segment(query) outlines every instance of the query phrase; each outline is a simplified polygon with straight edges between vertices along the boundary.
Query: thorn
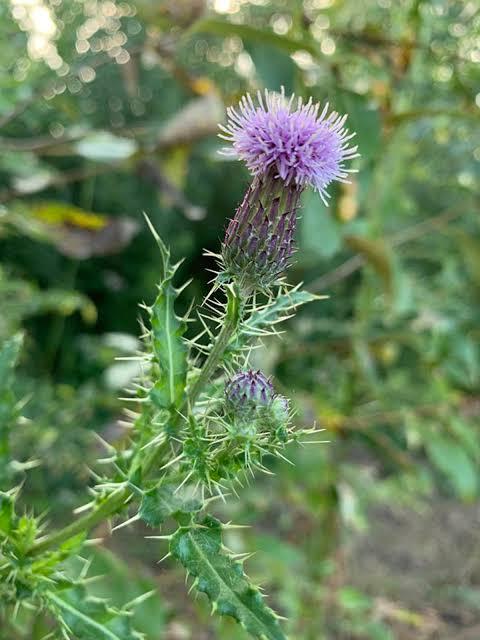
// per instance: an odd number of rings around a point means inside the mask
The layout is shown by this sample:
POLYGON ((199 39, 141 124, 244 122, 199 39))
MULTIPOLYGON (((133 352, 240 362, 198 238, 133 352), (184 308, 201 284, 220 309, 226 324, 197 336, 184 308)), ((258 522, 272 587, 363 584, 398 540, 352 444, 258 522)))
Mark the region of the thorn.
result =
POLYGON ((93 507, 95 503, 94 501, 90 501, 90 502, 77 508, 73 510, 73 514, 76 515, 88 510, 92 507, 93 507))
POLYGON ((136 514, 122 523, 112 528, 112 533, 135 522, 139 520, 140 520, 140 515, 136 514))
POLYGON ((160 564, 169 558, 172 554, 169 552, 161 558, 157 563, 158 564, 160 564))
POLYGON ((184 456, 183 451, 182 453, 178 455, 178 456, 161 467, 160 468, 159 470, 161 471, 173 465, 177 462, 181 460, 184 456))
POLYGON ((94 546, 102 544, 104 542, 104 538, 103 537, 99 538, 93 538, 89 539, 84 542, 84 545, 89 546, 94 546))

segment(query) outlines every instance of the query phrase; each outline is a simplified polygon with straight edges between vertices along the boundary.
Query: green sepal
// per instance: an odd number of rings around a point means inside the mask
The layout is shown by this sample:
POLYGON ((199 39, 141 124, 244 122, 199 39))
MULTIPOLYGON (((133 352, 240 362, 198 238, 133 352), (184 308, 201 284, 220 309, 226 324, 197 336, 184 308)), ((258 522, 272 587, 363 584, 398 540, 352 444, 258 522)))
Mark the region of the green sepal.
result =
POLYGON ((140 504, 139 515, 142 520, 148 525, 152 527, 156 527, 164 523, 167 518, 172 517, 178 517, 184 514, 190 514, 199 511, 202 507, 201 501, 191 494, 188 487, 178 490, 177 486, 172 484, 166 484, 154 488, 145 493, 140 504))
POLYGON ((67 637, 71 635, 79 640, 141 640, 144 636, 132 628, 130 611, 118 609, 110 606, 103 600, 89 596, 83 585, 71 585, 63 590, 49 590, 43 595, 47 607, 56 618, 67 637))
POLYGON ((258 589, 250 583, 243 570, 242 564, 231 557, 222 546, 222 524, 212 516, 207 515, 204 519, 191 526, 181 527, 174 533, 170 541, 170 554, 180 561, 194 579, 194 584, 197 590, 206 594, 212 603, 213 610, 222 615, 227 615, 235 618, 252 637, 262 640, 286 640, 275 613, 266 605, 258 589))

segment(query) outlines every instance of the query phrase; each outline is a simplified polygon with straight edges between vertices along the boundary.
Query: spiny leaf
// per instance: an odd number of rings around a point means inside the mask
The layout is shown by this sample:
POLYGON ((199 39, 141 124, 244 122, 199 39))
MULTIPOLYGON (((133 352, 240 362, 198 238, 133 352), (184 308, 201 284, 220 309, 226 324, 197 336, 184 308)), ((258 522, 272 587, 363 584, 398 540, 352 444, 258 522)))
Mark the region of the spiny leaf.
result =
POLYGON ((159 370, 159 377, 151 391, 151 398, 157 407, 168 409, 175 406, 179 406, 183 397, 186 380, 187 367, 186 354, 187 350, 182 338, 186 325, 176 317, 173 307, 176 296, 175 289, 168 283, 164 282, 152 307, 151 312, 152 341, 154 354, 159 370))
POLYGON ((320 296, 301 290, 298 286, 290 290, 281 290, 276 297, 272 298, 264 305, 254 309, 251 313, 242 323, 236 339, 230 346, 230 351, 236 351, 247 343, 252 336, 261 335, 264 331, 288 318, 298 307, 312 301, 324 299, 326 296, 320 296))
POLYGON ((211 601, 214 610, 223 615, 230 615, 239 622, 245 630, 255 638, 263 640, 285 640, 276 615, 265 603, 259 591, 248 581, 241 564, 228 555, 222 548, 221 530, 222 526, 218 520, 209 515, 196 525, 188 527, 180 527, 171 538, 170 551, 183 565, 195 579, 194 583, 197 589, 206 594, 211 601))
POLYGON ((199 511, 202 507, 202 503, 192 495, 188 488, 182 488, 179 492, 174 484, 167 484, 152 489, 145 494, 142 499, 139 512, 139 516, 150 526, 155 527, 163 523, 168 517, 188 513, 199 511))
POLYGON ((79 640, 139 640, 144 636, 132 629, 130 612, 121 610, 108 606, 105 601, 89 596, 83 586, 77 585, 62 591, 48 591, 45 596, 46 603, 51 612, 55 616, 66 633, 68 638, 71 635, 79 640))
POLYGON ((150 227, 160 249, 162 257, 164 276, 159 286, 159 292, 155 301, 150 310, 151 336, 154 357, 158 368, 158 377, 150 393, 152 401, 158 408, 169 409, 179 406, 183 400, 187 371, 187 349, 182 337, 186 329, 186 323, 175 316, 174 305, 178 293, 171 283, 176 272, 177 266, 171 266, 169 252, 147 219, 150 227))

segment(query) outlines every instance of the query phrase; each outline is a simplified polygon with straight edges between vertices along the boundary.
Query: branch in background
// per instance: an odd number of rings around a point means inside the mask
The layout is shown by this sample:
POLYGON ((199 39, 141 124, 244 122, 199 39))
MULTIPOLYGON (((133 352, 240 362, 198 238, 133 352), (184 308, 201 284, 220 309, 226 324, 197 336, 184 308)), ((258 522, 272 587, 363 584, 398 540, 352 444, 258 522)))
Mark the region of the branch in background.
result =
MULTIPOLYGON (((406 228, 393 235, 388 243, 392 248, 414 240, 424 235, 433 229, 440 227, 461 216, 464 212, 463 209, 453 211, 449 210, 406 228)), ((335 284, 345 279, 363 267, 367 263, 361 255, 357 254, 347 260, 338 267, 313 281, 309 285, 310 291, 322 291, 335 284)))

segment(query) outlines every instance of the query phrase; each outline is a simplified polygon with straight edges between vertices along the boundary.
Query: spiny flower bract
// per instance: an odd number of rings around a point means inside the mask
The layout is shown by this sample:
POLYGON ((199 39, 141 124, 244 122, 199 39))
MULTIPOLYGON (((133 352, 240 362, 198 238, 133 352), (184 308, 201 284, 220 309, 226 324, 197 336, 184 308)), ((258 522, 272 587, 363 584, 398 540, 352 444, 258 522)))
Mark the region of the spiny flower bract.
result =
POLYGON ((358 156, 356 146, 349 146, 349 140, 355 135, 345 128, 346 115, 342 116, 333 111, 328 115, 328 102, 319 114, 319 104, 314 104, 311 98, 307 103, 292 96, 287 100, 283 88, 280 94, 266 91, 264 96, 259 92, 257 106, 248 94, 241 99, 237 110, 231 106, 227 111, 228 121, 225 127, 220 125, 223 132, 222 137, 233 145, 223 150, 223 154, 243 160, 253 175, 264 174, 272 170, 287 184, 296 183, 300 188, 311 186, 318 191, 324 202, 328 196, 327 187, 333 181, 345 182, 350 171, 343 166, 346 161, 358 156))

